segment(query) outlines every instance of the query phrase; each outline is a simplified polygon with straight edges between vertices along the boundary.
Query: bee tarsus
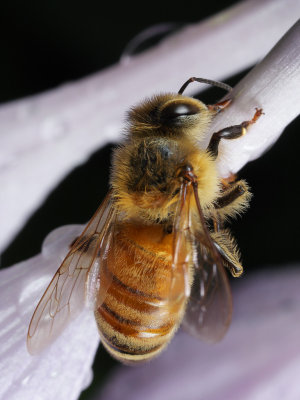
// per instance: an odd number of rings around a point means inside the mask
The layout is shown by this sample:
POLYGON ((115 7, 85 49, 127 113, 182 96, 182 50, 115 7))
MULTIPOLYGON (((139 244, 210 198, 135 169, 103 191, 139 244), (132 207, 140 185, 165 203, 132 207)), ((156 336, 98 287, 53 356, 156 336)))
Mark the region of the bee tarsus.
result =
POLYGON ((262 109, 257 109, 256 107, 256 111, 252 119, 248 121, 244 121, 240 124, 227 127, 217 132, 213 133, 208 146, 207 150, 211 153, 214 158, 217 158, 218 154, 218 149, 221 139, 231 140, 232 139, 236 139, 246 134, 246 130, 252 123, 253 125, 262 114, 262 109))

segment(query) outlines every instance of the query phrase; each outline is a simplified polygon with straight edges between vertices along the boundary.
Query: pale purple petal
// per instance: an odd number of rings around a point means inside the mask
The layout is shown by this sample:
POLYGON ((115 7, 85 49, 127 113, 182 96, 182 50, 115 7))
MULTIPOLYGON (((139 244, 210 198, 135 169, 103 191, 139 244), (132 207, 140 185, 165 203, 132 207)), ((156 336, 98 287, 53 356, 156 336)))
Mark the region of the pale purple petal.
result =
MULTIPOLYGON (((298 0, 247 0, 203 22, 188 27, 164 41, 154 49, 133 58, 131 62, 114 66, 92 76, 45 93, 1 106, 0 111, 0 176, 1 198, 0 217, 2 228, 0 232, 0 249, 5 247, 32 213, 65 175, 75 166, 85 161, 92 152, 109 142, 119 140, 125 112, 132 105, 146 96, 163 91, 176 91, 187 78, 194 75, 217 79, 223 79, 251 65, 264 56, 297 19, 300 11, 300 4, 298 0)), ((268 126, 268 131, 272 132, 272 127, 268 126)))
POLYGON ((94 400, 154 400, 163 400, 167 399, 178 400, 186 399, 225 400, 298 400, 300 396, 299 378, 300 374, 300 265, 287 266, 280 271, 271 268, 244 278, 236 283, 234 293, 234 318, 228 333, 221 343, 210 345, 202 343, 182 332, 177 334, 168 348, 157 359, 145 365, 134 368, 120 366, 111 376, 101 395, 95 396, 94 400))
POLYGON ((265 114, 251 127, 246 135, 238 140, 228 141, 221 141, 219 149, 219 167, 223 176, 238 172, 246 163, 255 159, 271 147, 288 124, 299 115, 300 93, 300 19, 286 34, 260 63, 243 79, 236 86, 229 97, 233 99, 232 105, 216 118, 211 127, 211 132, 216 131, 230 125, 238 124, 245 120, 251 119, 256 107, 262 108, 265 114))
MULTIPOLYGON (((248 66, 264 55, 297 18, 300 2, 293 0, 274 0, 262 1, 252 0, 243 3, 197 26, 190 27, 167 40, 155 49, 133 59, 128 63, 115 66, 96 75, 47 93, 3 106, 0 111, 1 141, 1 219, 0 245, 4 247, 28 217, 63 176, 100 146, 112 140, 118 140, 125 110, 143 97, 158 91, 173 91, 179 87, 183 80, 192 75, 221 79, 248 66), (264 41, 258 38, 264 34, 264 41)), ((108 399, 135 399, 148 398, 199 399, 202 395, 206 400, 225 399, 260 399, 260 393, 264 394, 263 399, 300 399, 298 387, 286 384, 299 375, 299 326, 292 321, 299 320, 299 273, 292 270, 284 275, 262 275, 239 288, 236 294, 236 315, 232 328, 224 342, 214 347, 207 347, 180 333, 166 352, 154 362, 138 369, 120 368, 102 397, 108 399), (283 397, 276 397, 279 391, 283 397), (276 385, 270 383, 273 378, 276 385)), ((88 311, 79 317, 50 348, 37 357, 28 356, 25 345, 27 328, 35 306, 61 261, 73 232, 68 228, 61 228, 60 234, 54 232, 39 256, 0 272, 0 398, 11 399, 71 399, 76 399, 91 377, 90 367, 99 341, 94 320, 88 311)), ((292 116, 279 115, 279 129, 274 129, 271 117, 276 105, 271 98, 271 91, 267 90, 267 96, 261 98, 266 114, 251 130, 251 134, 264 127, 262 135, 270 131, 275 138, 292 116)), ((241 109, 232 108, 238 121, 255 106, 260 92, 256 90, 254 98, 249 100, 253 85, 249 79, 247 85, 248 98, 241 109)), ((287 96, 291 101, 299 95, 288 86, 277 88, 278 97, 287 96)), ((276 67, 267 63, 255 77, 262 91, 268 87, 260 79, 267 74, 266 69, 276 67)), ((280 53, 283 61, 291 47, 287 45, 280 53)), ((233 170, 231 161, 227 159, 227 171, 233 170)), ((229 115, 229 111, 223 114, 222 127, 229 115)), ((259 152, 264 151, 266 142, 261 141, 259 152)), ((241 152, 237 157, 243 159, 241 152)))
POLYGON ((68 327, 53 345, 37 356, 30 356, 26 348, 26 339, 28 327, 32 314, 37 303, 50 281, 67 250, 67 245, 82 228, 82 226, 61 227, 49 235, 42 254, 0 272, 1 279, 0 288, 0 398, 12 400, 31 400, 35 399, 52 400, 77 399, 84 388, 90 384, 91 376, 91 365, 99 342, 99 338, 93 314, 87 311, 72 323, 68 327))

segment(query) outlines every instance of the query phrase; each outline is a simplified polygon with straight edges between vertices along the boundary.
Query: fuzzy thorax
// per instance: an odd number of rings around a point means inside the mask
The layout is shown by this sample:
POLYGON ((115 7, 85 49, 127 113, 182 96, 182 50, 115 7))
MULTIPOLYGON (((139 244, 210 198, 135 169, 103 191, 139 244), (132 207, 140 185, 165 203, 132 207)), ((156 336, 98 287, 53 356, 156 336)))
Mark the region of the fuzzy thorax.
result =
MULTIPOLYGON (((145 169, 142 173, 138 157, 136 159, 131 155, 137 153, 136 148, 139 148, 138 140, 117 149, 114 155, 114 160, 111 178, 111 183, 117 206, 129 218, 141 218, 148 222, 167 221, 174 212, 178 199, 181 179, 176 176, 179 167, 187 163, 192 166, 198 181, 198 191, 201 205, 205 213, 211 207, 218 196, 220 191, 220 187, 215 162, 208 153, 202 150, 196 149, 194 145, 190 143, 179 143, 169 140, 162 145, 163 150, 167 148, 174 152, 174 157, 169 157, 168 163, 161 163, 160 159, 156 171, 154 166, 145 169), (131 160, 135 160, 135 165, 131 160)), ((143 141, 142 144, 143 149, 149 149, 150 144, 143 141)), ((196 205, 192 199, 191 207, 196 209, 196 205)), ((159 152, 155 155, 158 159, 159 152)))
MULTIPOLYGON (((111 181, 114 196, 119 209, 129 218, 141 217, 146 222, 152 223, 169 220, 174 212, 178 199, 182 178, 178 176, 178 171, 186 166, 192 166, 194 173, 197 177, 199 190, 199 197, 204 213, 213 203, 220 191, 215 162, 208 152, 199 148, 198 141, 205 133, 214 114, 206 105, 199 100, 177 94, 167 93, 148 98, 133 108, 128 115, 126 136, 125 143, 116 150, 114 154, 111 181)), ((192 200, 191 207, 197 207, 192 200)))

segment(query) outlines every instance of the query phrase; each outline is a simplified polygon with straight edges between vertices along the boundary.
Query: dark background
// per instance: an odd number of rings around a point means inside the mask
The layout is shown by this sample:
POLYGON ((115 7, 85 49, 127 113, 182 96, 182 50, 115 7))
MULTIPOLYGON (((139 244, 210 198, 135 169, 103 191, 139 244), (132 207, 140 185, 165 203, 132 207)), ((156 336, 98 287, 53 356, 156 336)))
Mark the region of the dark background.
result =
MULTIPOLYGON (((163 22, 176 22, 180 26, 205 18, 238 1, 223 1, 221 6, 215 2, 202 3, 197 11, 188 6, 177 6, 166 3, 158 5, 144 2, 140 9, 114 3, 103 5, 101 1, 49 0, 37 2, 11 1, 1 3, 0 22, 0 46, 1 52, 0 75, 0 103, 41 92, 71 80, 80 78, 117 62, 124 48, 131 39, 145 28, 163 22)), ((298 261, 299 215, 298 211, 299 197, 298 185, 299 157, 299 120, 293 122, 285 131, 273 148, 257 161, 248 164, 239 174, 248 181, 254 195, 250 208, 243 218, 234 222, 232 229, 239 242, 246 271, 244 276, 263 266, 269 268, 271 274, 273 268, 282 268, 282 264, 298 261)), ((55 227, 71 223, 84 223, 91 217, 107 190, 110 159, 112 147, 108 146, 95 152, 87 163, 74 169, 59 185, 29 220, 15 239, 2 255, 2 268, 39 253, 42 239, 55 227), (93 175, 101 170, 101 179, 98 186, 94 186, 93 175), (84 205, 79 210, 76 204, 84 205)), ((82 395, 81 400, 87 399, 109 372, 114 363, 101 348, 95 360, 95 384, 82 395)), ((200 96, 207 102, 217 100, 220 93, 211 89, 200 96)), ((247 70, 237 76, 228 78, 227 82, 231 84, 238 82, 247 70)))

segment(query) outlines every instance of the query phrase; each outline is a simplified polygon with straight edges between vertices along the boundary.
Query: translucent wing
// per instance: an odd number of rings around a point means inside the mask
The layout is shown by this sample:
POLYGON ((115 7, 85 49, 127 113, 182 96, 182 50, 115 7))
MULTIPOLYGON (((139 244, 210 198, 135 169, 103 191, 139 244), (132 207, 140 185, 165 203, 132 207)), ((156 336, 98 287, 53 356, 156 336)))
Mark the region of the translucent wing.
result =
POLYGON ((232 311, 232 302, 231 293, 227 277, 223 268, 213 257, 210 251, 205 248, 200 249, 201 245, 198 245, 197 252, 197 261, 194 268, 194 279, 188 304, 183 322, 183 326, 190 334, 208 342, 215 342, 220 340, 225 334, 230 324, 232 311))
POLYGON ((189 272, 189 266, 192 261, 192 245, 190 239, 191 232, 190 227, 191 223, 190 218, 190 204, 191 190, 186 184, 182 184, 174 220, 173 229, 174 234, 173 239, 172 275, 171 289, 177 287, 177 292, 181 291, 187 299, 190 294, 190 282, 191 278, 189 272))
POLYGON ((110 235, 112 223, 115 213, 112 200, 109 194, 108 194, 81 235, 75 242, 56 273, 37 306, 32 317, 29 327, 27 339, 27 343, 28 351, 32 354, 38 353, 57 338, 69 322, 79 314, 84 306, 87 295, 94 290, 98 283, 97 279, 102 253, 102 245, 112 236, 110 235))
POLYGON ((197 215, 198 221, 193 221, 193 227, 190 239, 193 245, 193 258, 194 274, 192 287, 183 322, 184 329, 194 336, 208 342, 216 342, 222 338, 230 325, 232 312, 232 301, 231 292, 227 276, 224 269, 222 259, 216 249, 211 238, 205 223, 204 217, 196 191, 194 190, 195 199, 198 211, 197 215))

